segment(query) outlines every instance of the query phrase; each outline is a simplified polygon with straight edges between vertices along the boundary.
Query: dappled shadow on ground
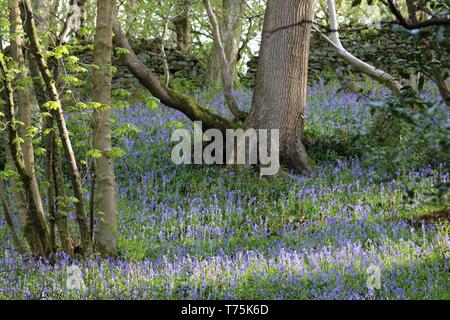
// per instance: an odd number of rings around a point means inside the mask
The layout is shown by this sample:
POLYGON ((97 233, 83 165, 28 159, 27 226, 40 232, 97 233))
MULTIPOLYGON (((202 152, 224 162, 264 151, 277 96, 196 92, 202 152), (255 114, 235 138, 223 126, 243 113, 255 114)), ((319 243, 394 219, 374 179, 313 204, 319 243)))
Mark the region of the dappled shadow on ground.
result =
POLYGON ((409 219, 408 218, 408 222, 411 226, 415 227, 419 227, 424 223, 433 223, 446 222, 450 223, 450 207, 448 207, 443 209, 430 212, 426 214, 419 216, 414 216, 409 219))

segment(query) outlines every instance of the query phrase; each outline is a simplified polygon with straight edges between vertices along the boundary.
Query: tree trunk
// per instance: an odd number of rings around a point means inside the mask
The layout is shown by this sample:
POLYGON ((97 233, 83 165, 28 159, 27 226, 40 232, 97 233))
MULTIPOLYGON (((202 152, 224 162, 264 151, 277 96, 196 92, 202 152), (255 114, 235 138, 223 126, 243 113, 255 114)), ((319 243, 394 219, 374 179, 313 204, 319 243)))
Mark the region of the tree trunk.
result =
MULTIPOLYGON (((16 61, 21 72, 17 73, 16 80, 22 85, 17 85, 15 91, 17 96, 18 114, 19 120, 23 123, 18 129, 18 134, 24 141, 21 147, 21 151, 23 160, 24 168, 30 180, 31 195, 36 206, 37 213, 41 219, 42 228, 46 228, 44 209, 36 176, 34 166, 34 152, 32 138, 28 131, 32 126, 32 105, 30 100, 29 89, 28 85, 26 81, 28 77, 23 50, 22 39, 22 23, 20 15, 19 0, 14 0, 12 8, 10 12, 10 29, 11 33, 14 37, 11 43, 11 48, 12 58, 16 61)), ((27 222, 32 219, 26 219, 27 222)), ((31 226, 26 227, 31 229, 31 226)))
MULTIPOLYGON (((233 80, 237 82, 237 72, 236 68, 240 39, 240 33, 242 29, 242 15, 244 10, 245 2, 241 0, 222 0, 222 14, 219 19, 220 33, 222 36, 222 40, 227 60, 229 63, 229 71, 233 80)), ((210 58, 210 62, 207 82, 210 84, 215 84, 220 83, 221 75, 221 67, 220 50, 217 46, 213 46, 210 58)))
POLYGON ((237 80, 237 71, 236 67, 239 48, 241 31, 242 31, 243 19, 242 15, 243 15, 245 5, 245 1, 239 0, 225 0, 223 5, 224 9, 224 31, 225 33, 223 37, 224 39, 224 45, 225 51, 229 65, 229 70, 232 79, 237 80))
MULTIPOLYGON (((33 10, 35 17, 38 22, 38 26, 40 30, 43 30, 48 31, 50 24, 51 19, 53 19, 51 12, 51 8, 50 8, 52 4, 49 0, 33 0, 32 4, 33 6, 33 10)), ((58 12, 54 12, 55 16, 58 12)))
POLYGON ((5 110, 4 114, 7 122, 8 140, 8 145, 12 159, 21 180, 25 194, 29 216, 32 218, 33 224, 39 237, 31 246, 38 249, 35 253, 36 255, 43 256, 51 253, 50 241, 50 237, 48 228, 39 194, 35 177, 27 170, 25 162, 21 152, 18 131, 16 128, 15 107, 14 103, 12 83, 9 77, 9 71, 3 57, 3 53, 0 53, 0 67, 3 78, 4 87, 6 92, 6 97, 5 110))
POLYGON ((227 105, 234 117, 238 119, 242 116, 232 92, 233 86, 233 78, 231 72, 230 74, 231 65, 228 60, 226 52, 222 42, 221 35, 216 17, 210 4, 209 0, 203 0, 204 4, 208 14, 210 20, 213 37, 213 41, 218 53, 220 59, 221 69, 221 77, 222 83, 224 87, 224 94, 227 105))
MULTIPOLYGON (((13 195, 14 204, 19 216, 19 222, 24 231, 24 235, 26 239, 29 246, 30 250, 34 255, 38 255, 42 251, 39 237, 36 231, 31 213, 29 211, 27 204, 26 196, 23 188, 19 188, 14 177, 10 176, 8 179, 9 188, 13 195)), ((12 167, 10 168, 16 168, 8 145, 5 149, 7 163, 12 167)))
MULTIPOLYGON (((47 155, 47 159, 51 159, 47 169, 52 172, 47 172, 48 177, 50 177, 54 180, 49 179, 49 191, 55 192, 53 202, 49 201, 49 208, 54 207, 55 212, 54 217, 56 226, 57 226, 62 248, 69 256, 73 256, 74 250, 68 226, 68 214, 69 214, 66 194, 65 193, 65 185, 61 161, 60 151, 56 142, 56 135, 54 129, 54 124, 53 117, 45 117, 43 125, 43 131, 48 129, 52 130, 47 135, 45 145, 47 155)), ((39 68, 35 59, 30 53, 29 58, 30 71, 33 81, 34 92, 41 112, 46 112, 44 105, 47 100, 44 87, 40 75, 39 68)))
POLYGON ((93 100, 107 106, 103 108, 94 109, 93 114, 93 147, 101 152, 101 157, 95 159, 96 184, 97 212, 98 219, 96 231, 95 243, 103 255, 113 255, 115 251, 115 236, 117 225, 116 188, 114 170, 111 155, 111 97, 112 63, 111 59, 112 51, 112 35, 113 17, 115 6, 115 0, 97 0, 97 18, 94 53, 94 63, 97 67, 93 73, 93 100))
POLYGON ((0 180, 0 198, 1 206, 3 209, 5 217, 5 219, 7 223, 10 228, 13 242, 17 250, 21 253, 26 253, 26 247, 22 245, 17 233, 16 230, 9 208, 4 190, 3 181, 0 180))
POLYGON ((192 39, 190 17, 190 11, 191 9, 189 0, 179 0, 175 2, 176 7, 175 8, 176 17, 172 19, 172 23, 174 24, 176 36, 176 46, 179 51, 187 55, 192 55, 192 39))
MULTIPOLYGON (((87 20, 86 0, 70 0, 69 3, 68 13, 67 14, 66 19, 63 24, 62 28, 56 40, 57 45, 64 42, 66 37, 72 32, 76 33, 81 29, 85 27, 87 20)), ((77 34, 77 37, 82 40, 83 37, 77 34)))
POLYGON ((47 62, 43 54, 38 37, 33 13, 30 0, 21 0, 22 15, 26 18, 24 21, 25 31, 30 41, 30 49, 35 57, 45 84, 47 93, 52 101, 55 103, 56 109, 53 114, 56 116, 56 120, 63 147, 65 151, 67 160, 68 160, 70 169, 75 198, 77 199, 76 208, 76 215, 80 230, 82 244, 81 246, 83 251, 90 252, 92 248, 92 244, 89 235, 89 225, 84 208, 83 193, 80 175, 75 157, 67 128, 61 103, 55 82, 50 73, 47 62))
MULTIPOLYGON (((314 1, 294 1, 270 0, 267 9, 263 40, 262 44, 260 66, 258 72, 252 110, 245 124, 248 127, 267 129, 280 129, 280 135, 281 160, 285 164, 301 173, 308 173, 311 168, 310 160, 302 142, 303 135, 304 115, 306 111, 306 99, 307 77, 311 21, 313 17, 314 1)), ((114 22, 114 42, 116 46, 126 49, 128 53, 122 54, 122 60, 133 75, 156 97, 167 106, 182 112, 190 119, 194 121, 203 121, 203 129, 213 128, 221 130, 240 128, 239 124, 234 123, 212 113, 205 108, 199 105, 191 98, 176 92, 160 83, 156 75, 143 64, 136 56, 116 18, 114 22)))
POLYGON ((431 74, 437 86, 441 96, 446 105, 450 107, 450 90, 449 85, 447 79, 444 79, 444 75, 443 77, 444 72, 438 66, 434 65, 432 66, 431 67, 431 74))
POLYGON ((252 111, 247 125, 256 129, 278 129, 280 137, 280 159, 282 163, 300 173, 308 173, 311 169, 311 163, 303 144, 304 117, 306 112, 307 85, 311 22, 313 18, 314 8, 314 0, 269 0, 266 11, 256 84, 254 92, 252 111))

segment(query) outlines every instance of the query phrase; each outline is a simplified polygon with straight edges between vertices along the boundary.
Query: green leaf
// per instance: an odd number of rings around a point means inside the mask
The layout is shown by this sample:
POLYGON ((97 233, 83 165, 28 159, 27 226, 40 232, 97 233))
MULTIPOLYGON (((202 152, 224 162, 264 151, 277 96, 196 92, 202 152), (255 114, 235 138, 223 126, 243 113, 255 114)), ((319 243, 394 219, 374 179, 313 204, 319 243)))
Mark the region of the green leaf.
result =
POLYGON ((41 156, 45 154, 46 153, 46 149, 45 149, 41 147, 37 147, 39 148, 35 148, 35 152, 36 156, 41 156))
POLYGON ((74 64, 79 62, 80 59, 78 57, 74 56, 69 56, 66 58, 67 62, 74 64))
POLYGON ((58 110, 60 107, 61 106, 59 102, 53 101, 49 101, 45 103, 44 103, 43 107, 50 110, 58 110))
POLYGON ((48 135, 49 133, 53 131, 53 128, 48 128, 44 129, 43 133, 44 135, 48 135))
POLYGON ((75 204, 79 202, 77 198, 73 197, 68 197, 66 198, 68 203, 75 203, 75 204))
POLYGON ((110 150, 107 155, 112 158, 120 158, 124 156, 125 155, 125 151, 119 148, 115 147, 110 150))
POLYGON ((69 51, 67 46, 66 45, 62 45, 57 47, 53 50, 55 58, 60 59, 64 58, 62 57, 69 54, 69 51))
POLYGON ((24 143, 24 139, 23 139, 19 137, 18 137, 14 139, 13 138, 13 143, 24 143))
POLYGON ((145 104, 152 110, 154 111, 158 109, 158 100, 155 98, 151 96, 144 98, 144 100, 145 104))
POLYGON ((87 157, 89 157, 97 159, 101 158, 102 154, 100 150, 96 149, 92 149, 87 151, 87 157))
POLYGON ((128 90, 122 89, 117 89, 112 91, 112 96, 117 97, 123 98, 127 98, 131 96, 131 94, 128 90))
POLYGON ((130 51, 124 48, 119 48, 121 47, 117 48, 116 47, 115 53, 120 56, 121 55, 128 54, 129 52, 130 51))

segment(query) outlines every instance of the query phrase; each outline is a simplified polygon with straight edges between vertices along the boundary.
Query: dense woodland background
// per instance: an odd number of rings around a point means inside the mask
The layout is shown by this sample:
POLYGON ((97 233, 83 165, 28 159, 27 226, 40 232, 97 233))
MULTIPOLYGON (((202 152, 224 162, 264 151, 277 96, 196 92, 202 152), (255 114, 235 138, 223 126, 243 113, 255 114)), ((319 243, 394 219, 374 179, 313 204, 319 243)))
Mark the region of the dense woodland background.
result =
POLYGON ((449 83, 450 49, 450 4, 439 0, 136 0, 124 1, 102 0, 0 0, 0 170, 0 299, 86 298, 187 299, 412 299, 449 298, 449 190, 450 92, 449 83), (192 129, 192 121, 203 121, 203 129, 280 129, 280 154, 283 170, 275 177, 259 178, 259 166, 175 165, 171 160, 171 133, 178 128, 192 129), (75 290, 66 287, 72 265, 79 266, 84 285, 75 290), (380 287, 369 289, 366 282, 371 265, 381 269, 382 281, 380 287))

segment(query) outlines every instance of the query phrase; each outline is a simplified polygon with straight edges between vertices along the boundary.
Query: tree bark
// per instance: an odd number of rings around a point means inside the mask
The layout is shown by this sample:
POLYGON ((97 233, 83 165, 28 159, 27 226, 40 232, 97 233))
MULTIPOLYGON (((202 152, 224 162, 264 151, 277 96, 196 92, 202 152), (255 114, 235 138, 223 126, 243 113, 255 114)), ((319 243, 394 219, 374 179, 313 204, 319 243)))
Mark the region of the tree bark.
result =
POLYGON ((37 34, 36 27, 31 5, 30 0, 20 0, 25 32, 30 40, 30 49, 35 57, 45 84, 47 93, 56 106, 55 114, 60 137, 69 163, 75 198, 77 199, 76 210, 77 221, 79 225, 82 243, 81 247, 83 251, 90 252, 92 248, 92 244, 89 235, 89 226, 87 217, 84 209, 83 192, 81 183, 81 179, 64 117, 61 103, 54 79, 52 77, 45 58, 43 54, 37 34))
POLYGON ((160 47, 161 53, 161 58, 163 63, 164 77, 164 85, 168 87, 170 80, 170 73, 169 66, 165 49, 166 38, 168 30, 169 24, 169 18, 165 16, 163 24, 163 31, 161 37, 161 49, 160 47))
POLYGON ((238 81, 237 72, 237 61, 239 49, 240 39, 243 24, 243 20, 242 16, 244 11, 245 5, 245 1, 239 0, 225 0, 223 5, 224 9, 224 27, 225 25, 224 32, 225 32, 224 39, 224 45, 225 51, 229 65, 229 71, 232 79, 238 81))
POLYGON ((175 28, 176 38, 176 46, 179 51, 189 56, 192 54, 192 39, 190 17, 190 11, 191 9, 190 0, 177 0, 175 3, 175 11, 178 15, 171 20, 175 28))
POLYGON ((69 7, 66 19, 63 24, 62 28, 57 38, 56 43, 59 44, 64 42, 66 37, 72 32, 76 32, 85 26, 86 22, 86 14, 87 16, 86 7, 86 0, 70 0, 69 3, 70 7, 69 7))
MULTIPOLYGON (((20 189, 14 177, 10 176, 8 179, 9 187, 12 193, 15 206, 18 213, 19 218, 19 222, 24 231, 24 235, 30 248, 30 252, 36 255, 39 255, 39 252, 42 252, 42 248, 39 237, 35 228, 32 215, 29 211, 28 207, 25 193, 22 187, 20 189)), ((4 148, 5 150, 7 163, 17 172, 10 150, 9 145, 4 148)))
MULTIPOLYGON (((245 5, 245 1, 239 0, 222 0, 222 13, 218 19, 219 28, 227 60, 229 63, 229 71, 234 83, 237 81, 237 72, 236 67, 239 49, 240 37, 240 33, 242 29, 242 16, 245 5)), ((221 65, 220 50, 217 46, 213 46, 210 58, 207 82, 213 85, 219 83, 221 78, 221 65)))
POLYGON ((444 73, 438 66, 435 65, 431 66, 431 74, 437 86, 441 96, 445 104, 450 107, 450 90, 449 85, 447 79, 444 79, 443 73, 444 75, 444 73))
POLYGON ((35 177, 27 170, 25 162, 21 153, 18 131, 16 127, 16 122, 12 83, 9 75, 9 71, 3 57, 3 53, 0 53, 0 67, 3 78, 4 87, 6 92, 5 117, 7 122, 8 138, 8 145, 14 164, 22 182, 28 205, 28 212, 33 219, 33 223, 39 236, 39 243, 33 243, 33 247, 39 250, 33 253, 43 256, 51 253, 50 238, 47 222, 43 210, 42 202, 40 200, 40 194, 38 194, 37 183, 35 177))
MULTIPOLYGON (((46 32, 49 28, 51 19, 52 19, 51 8, 50 8, 52 4, 51 1, 47 0, 33 0, 32 4, 33 6, 33 10, 37 23, 37 25, 40 30, 45 30, 46 32)), ((55 16, 58 12, 54 12, 55 16)))
POLYGON ((0 181, 0 200, 4 213, 6 222, 10 228, 13 242, 17 250, 21 253, 27 253, 26 248, 21 242, 16 231, 16 229, 9 208, 3 185, 3 181, 0 181))
POLYGON ((97 0, 97 19, 94 52, 94 64, 97 66, 93 73, 93 100, 98 102, 107 107, 93 110, 93 147, 101 152, 101 156, 95 159, 96 189, 97 215, 98 217, 95 240, 95 244, 103 255, 109 256, 114 254, 115 250, 115 240, 117 224, 116 189, 114 169, 111 154, 112 145, 111 140, 111 106, 112 54, 112 29, 115 4, 115 0, 97 0))
POLYGON ((256 129, 278 129, 280 138, 280 158, 281 162, 299 173, 308 174, 311 169, 311 163, 303 144, 304 117, 306 113, 307 81, 311 23, 314 11, 314 0, 268 0, 263 31, 259 65, 253 99, 253 107, 247 125, 256 129))
POLYGON ((121 56, 122 62, 126 65, 128 69, 139 81, 146 88, 165 105, 181 112, 193 121, 199 120, 203 122, 203 127, 206 128, 226 129, 236 127, 234 123, 211 112, 211 111, 200 105, 191 98, 176 91, 160 83, 158 77, 143 63, 139 60, 130 45, 126 36, 120 26, 116 16, 114 18, 114 43, 116 46, 127 50, 127 52, 121 56))
MULTIPOLYGON (((14 37, 11 43, 11 49, 12 57, 17 63, 20 72, 16 75, 16 80, 21 84, 16 86, 16 90, 18 109, 18 115, 19 121, 23 123, 17 130, 17 135, 23 139, 23 143, 21 146, 21 155, 23 159, 24 168, 30 179, 31 197, 32 195, 39 217, 45 217, 45 213, 38 184, 35 173, 34 164, 34 150, 31 136, 29 131, 32 126, 32 105, 30 100, 29 89, 27 82, 28 74, 23 51, 22 38, 22 23, 20 15, 19 0, 14 0, 12 8, 10 12, 10 29, 11 33, 14 37)), ((41 222, 42 228, 46 228, 46 223, 45 218, 41 222)), ((27 223, 32 219, 26 219, 27 223)), ((31 229, 31 226, 26 227, 31 229)))
POLYGON ((231 65, 228 60, 225 49, 222 43, 222 39, 217 20, 210 3, 209 0, 203 0, 204 4, 210 20, 212 31, 214 44, 220 59, 221 67, 221 75, 222 83, 224 87, 224 93, 225 99, 230 110, 234 117, 238 119, 242 116, 232 92, 233 86, 233 80, 231 72, 231 65))
MULTIPOLYGON (((57 227, 62 248, 69 256, 73 256, 74 249, 68 225, 68 217, 69 213, 65 188, 64 177, 62 167, 60 150, 59 150, 55 133, 53 117, 45 117, 43 123, 43 131, 50 130, 46 137, 45 146, 48 160, 51 160, 47 167, 47 172, 49 183, 49 193, 54 193, 54 197, 53 201, 49 201, 49 209, 53 206, 55 211, 54 215, 55 223, 57 227)), ((30 71, 33 81, 34 92, 41 112, 46 112, 44 105, 47 99, 37 63, 34 57, 30 54, 29 61, 30 71)))

